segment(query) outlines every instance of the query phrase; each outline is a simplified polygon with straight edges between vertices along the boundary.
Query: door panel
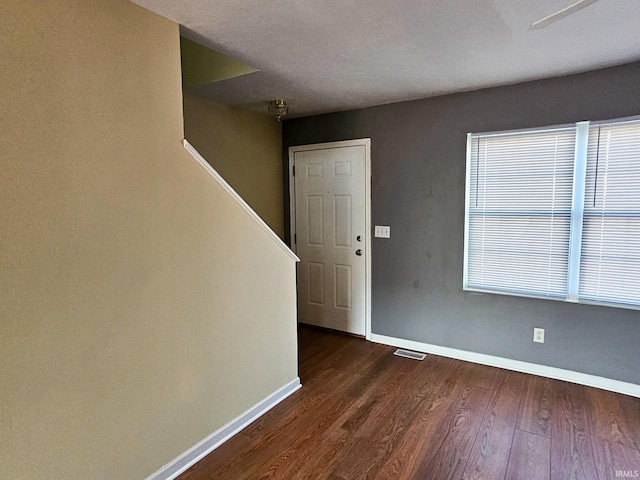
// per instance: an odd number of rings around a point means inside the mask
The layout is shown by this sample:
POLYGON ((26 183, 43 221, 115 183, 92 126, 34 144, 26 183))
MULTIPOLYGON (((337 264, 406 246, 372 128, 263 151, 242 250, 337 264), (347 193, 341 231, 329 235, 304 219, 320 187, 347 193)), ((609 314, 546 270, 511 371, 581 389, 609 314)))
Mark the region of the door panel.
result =
POLYGON ((334 224, 335 242, 335 247, 352 247, 352 241, 351 233, 352 223, 352 217, 351 196, 343 195, 336 195, 334 198, 334 205, 335 209, 333 217, 334 224))
POLYGON ((298 288, 299 322, 327 327, 361 335, 365 334, 366 272, 366 235, 366 146, 360 145, 305 150, 299 146, 294 153, 293 161, 297 174, 294 178, 295 202, 295 219, 297 243, 297 253, 301 260, 299 265, 298 288))
POLYGON ((325 298, 324 291, 324 264, 316 262, 309 262, 308 269, 308 301, 312 304, 322 306, 325 304, 324 299, 325 298))
POLYGON ((310 195, 306 197, 307 203, 308 238, 308 246, 324 247, 324 198, 320 195, 310 195))

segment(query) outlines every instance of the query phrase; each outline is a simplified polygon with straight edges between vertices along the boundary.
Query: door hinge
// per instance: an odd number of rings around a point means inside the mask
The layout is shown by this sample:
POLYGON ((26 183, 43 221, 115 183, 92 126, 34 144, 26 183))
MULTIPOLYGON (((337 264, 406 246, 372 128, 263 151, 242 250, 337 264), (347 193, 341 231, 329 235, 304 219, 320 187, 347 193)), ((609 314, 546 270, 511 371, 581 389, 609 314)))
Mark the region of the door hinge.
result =
POLYGON ((295 165, 293 165, 292 168, 292 176, 295 176, 295 165))
POLYGON ((294 244, 297 244, 297 233, 294 233, 294 244))

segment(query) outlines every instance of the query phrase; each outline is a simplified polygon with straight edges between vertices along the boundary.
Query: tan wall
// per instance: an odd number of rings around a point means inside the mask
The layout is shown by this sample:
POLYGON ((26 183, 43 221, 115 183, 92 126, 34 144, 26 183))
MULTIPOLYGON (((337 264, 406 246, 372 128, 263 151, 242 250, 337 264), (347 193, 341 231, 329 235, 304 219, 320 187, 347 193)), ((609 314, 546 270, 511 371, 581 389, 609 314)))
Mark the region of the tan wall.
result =
POLYGON ((184 95, 184 106, 185 137, 280 237, 284 239, 283 179, 282 156, 281 124, 271 117, 215 102, 191 95, 184 95))
POLYGON ((16 480, 62 479, 67 480, 142 479, 296 376, 295 264, 223 191, 182 148, 182 111, 178 25, 123 0, 74 0, 44 1, 2 0, 0 10, 0 208, 0 478, 16 480))

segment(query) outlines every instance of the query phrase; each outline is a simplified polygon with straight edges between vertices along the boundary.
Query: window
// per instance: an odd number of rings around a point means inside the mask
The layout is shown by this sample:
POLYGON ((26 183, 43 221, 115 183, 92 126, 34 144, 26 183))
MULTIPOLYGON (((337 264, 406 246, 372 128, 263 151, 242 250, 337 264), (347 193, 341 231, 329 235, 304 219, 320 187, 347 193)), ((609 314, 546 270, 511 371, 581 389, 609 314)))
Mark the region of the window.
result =
POLYGON ((593 302, 624 306, 640 307, 640 119, 634 118, 599 123, 582 122, 572 125, 537 129, 468 135, 465 234, 464 289, 509 294, 559 299, 576 302, 593 302))

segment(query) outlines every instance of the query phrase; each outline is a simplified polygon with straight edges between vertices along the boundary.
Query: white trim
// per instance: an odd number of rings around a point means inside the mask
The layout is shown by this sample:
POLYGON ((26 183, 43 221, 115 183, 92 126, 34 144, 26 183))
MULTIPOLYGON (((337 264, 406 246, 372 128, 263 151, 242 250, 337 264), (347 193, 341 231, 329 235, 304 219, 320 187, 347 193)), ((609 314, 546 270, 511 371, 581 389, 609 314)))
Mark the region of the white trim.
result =
POLYGON ((297 377, 280 388, 234 419, 180 455, 147 478, 146 480, 173 480, 178 476, 247 426, 296 391, 301 387, 300 379, 297 377))
POLYGON ((640 398, 640 385, 610 379, 598 376, 542 365, 500 357, 479 353, 461 350, 376 334, 372 334, 371 341, 378 343, 456 359, 486 365, 550 378, 602 389, 631 396, 640 398))
POLYGON ((220 175, 199 153, 186 139, 183 139, 183 146, 204 169, 219 183, 254 220, 294 261, 299 262, 300 260, 295 254, 242 198, 220 175))
POLYGON ((584 201, 586 185, 587 157, 589 137, 589 122, 585 121, 576 123, 576 134, 574 160, 573 187, 572 188, 572 206, 571 215, 567 281, 567 301, 574 302, 579 302, 579 282, 583 231, 584 201))
POLYGON ((583 298, 579 298, 577 302, 569 300, 564 296, 545 296, 507 290, 491 290, 472 287, 463 287, 462 291, 473 295, 488 294, 511 296, 536 299, 558 301, 568 303, 577 303, 585 305, 590 305, 604 307, 624 308, 630 310, 640 310, 640 305, 628 304, 622 303, 608 302, 597 300, 591 300, 583 298))
POLYGON ((528 128, 486 132, 472 132, 469 134, 473 137, 483 138, 492 137, 501 137, 515 135, 519 135, 531 133, 539 133, 554 132, 564 130, 570 130, 576 128, 574 123, 569 124, 564 124, 548 126, 528 128))
POLYGON ((365 145, 366 156, 365 167, 365 245, 367 254, 365 258, 365 283, 366 287, 365 296, 365 339, 371 340, 372 331, 371 330, 371 310, 372 301, 371 297, 372 287, 372 246, 371 233, 372 229, 371 210, 371 185, 372 181, 371 162, 371 140, 367 138, 365 145))
POLYGON ((635 116, 623 117, 614 119, 595 121, 590 122, 592 126, 600 126, 617 124, 624 123, 635 122, 640 120, 640 115, 633 115, 635 116))
POLYGON ((466 156, 466 170, 465 193, 465 207, 464 230, 464 240, 463 263, 463 289, 468 290, 468 260, 469 238, 469 216, 470 194, 470 184, 471 154, 472 156, 471 145, 472 133, 467 133, 466 156))
POLYGON ((499 132, 479 133, 467 133, 467 157, 465 191, 465 202, 463 275, 462 290, 466 292, 504 295, 551 300, 607 307, 640 310, 640 303, 635 301, 611 300, 600 300, 594 295, 590 296, 580 296, 580 284, 582 244, 582 239, 584 235, 585 200, 587 165, 590 131, 593 126, 610 126, 628 123, 636 123, 640 121, 640 115, 630 117, 592 122, 588 121, 582 121, 569 125, 499 132), (544 295, 522 289, 520 290, 501 287, 490 287, 482 288, 470 286, 468 280, 469 241, 470 177, 470 160, 474 154, 470 150, 471 140, 497 136, 517 135, 523 133, 557 132, 575 129, 576 135, 573 161, 572 191, 571 200, 572 200, 568 250, 567 283, 566 291, 561 295, 544 295))
POLYGON ((371 181, 372 177, 371 168, 371 138, 358 139, 289 147, 289 188, 290 210, 290 238, 293 251, 297 253, 297 245, 294 240, 296 231, 295 210, 295 181, 293 173, 295 164, 295 153, 301 151, 319 150, 335 148, 340 148, 356 146, 365 146, 365 152, 365 266, 365 338, 371 341, 371 292, 372 288, 371 277, 371 259, 372 255, 371 236, 371 181))
POLYGON ((295 158, 294 153, 289 147, 289 167, 288 171, 289 177, 289 195, 290 211, 289 209, 290 217, 290 241, 292 250, 297 254, 296 228, 295 213, 295 177, 294 173, 295 163, 295 158))

